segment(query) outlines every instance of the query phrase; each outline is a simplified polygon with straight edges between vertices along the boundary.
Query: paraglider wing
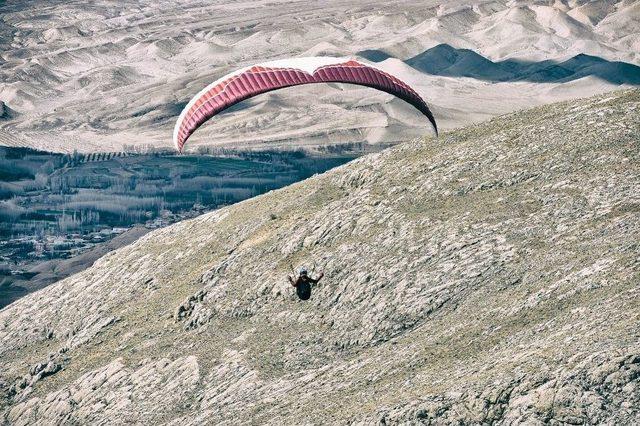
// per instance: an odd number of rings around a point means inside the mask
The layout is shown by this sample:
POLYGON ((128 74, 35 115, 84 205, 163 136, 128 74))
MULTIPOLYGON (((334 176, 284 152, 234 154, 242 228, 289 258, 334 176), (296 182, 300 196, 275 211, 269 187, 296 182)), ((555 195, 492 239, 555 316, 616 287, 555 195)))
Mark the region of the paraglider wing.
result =
POLYGON ((323 57, 311 57, 274 61, 249 67, 230 73, 206 87, 189 102, 180 115, 174 129, 173 140, 177 150, 181 151, 190 135, 210 118, 237 103, 259 94, 287 87, 305 84, 337 82, 355 84, 374 88, 391 94, 408 102, 424 114, 437 132, 436 122, 426 103, 410 86, 388 73, 377 68, 354 59, 323 57))

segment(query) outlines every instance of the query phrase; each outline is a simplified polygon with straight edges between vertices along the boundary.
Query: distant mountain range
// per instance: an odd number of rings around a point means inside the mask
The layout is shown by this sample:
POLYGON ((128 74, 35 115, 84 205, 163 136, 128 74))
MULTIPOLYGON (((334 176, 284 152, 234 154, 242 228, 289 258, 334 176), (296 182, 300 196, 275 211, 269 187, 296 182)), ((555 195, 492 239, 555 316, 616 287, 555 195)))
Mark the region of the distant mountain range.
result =
MULTIPOLYGON (((57 152, 115 152, 139 146, 170 148, 173 126, 183 106, 202 88, 226 73, 245 66, 287 57, 362 55, 376 61, 390 59, 379 65, 408 83, 431 105, 440 129, 454 129, 515 110, 619 89, 621 84, 638 85, 640 58, 640 2, 624 0, 589 1, 431 0, 362 0, 277 2, 236 0, 231 7, 226 1, 114 2, 98 0, 91 2, 56 1, 44 7, 40 2, 0 2, 0 101, 10 108, 0 122, 0 142, 57 152)), ((430 132, 423 119, 402 101, 369 88, 334 84, 275 91, 246 101, 204 125, 193 138, 189 149, 212 145, 267 149, 306 148, 351 144, 382 145, 398 143, 430 132)))
MULTIPOLYGON (((508 59, 500 61, 493 61, 469 49, 459 49, 446 44, 440 44, 427 50, 404 61, 408 65, 421 72, 436 76, 457 77, 464 77, 493 82, 511 82, 524 81, 538 83, 563 83, 589 76, 593 76, 610 83, 618 84, 640 85, 640 66, 620 61, 611 61, 592 55, 580 54, 564 61, 545 60, 537 62, 514 59, 508 59)), ((374 62, 380 62, 393 57, 382 50, 364 50, 356 54, 374 62)))

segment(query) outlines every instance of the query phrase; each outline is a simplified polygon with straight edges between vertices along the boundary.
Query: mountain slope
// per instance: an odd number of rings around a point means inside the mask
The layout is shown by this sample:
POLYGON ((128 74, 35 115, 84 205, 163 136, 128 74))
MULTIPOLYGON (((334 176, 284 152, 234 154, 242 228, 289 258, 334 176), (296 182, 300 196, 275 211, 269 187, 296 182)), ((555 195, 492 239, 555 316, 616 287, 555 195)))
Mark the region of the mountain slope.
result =
POLYGON ((431 139, 404 144, 283 189, 148 234, 134 244, 106 255, 89 269, 24 298, 0 311, 1 402, 5 420, 12 424, 45 423, 290 424, 434 422, 441 423, 537 423, 542 422, 631 424, 640 420, 640 352, 639 193, 640 91, 633 90, 512 114, 431 139), (315 264, 327 274, 308 302, 300 302, 285 278, 292 265, 315 264))

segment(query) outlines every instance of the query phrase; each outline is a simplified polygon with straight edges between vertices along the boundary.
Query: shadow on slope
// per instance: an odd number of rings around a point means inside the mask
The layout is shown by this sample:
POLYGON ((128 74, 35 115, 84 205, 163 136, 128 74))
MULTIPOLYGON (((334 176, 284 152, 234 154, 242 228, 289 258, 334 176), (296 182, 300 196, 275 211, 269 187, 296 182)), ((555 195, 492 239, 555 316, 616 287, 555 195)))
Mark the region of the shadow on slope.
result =
MULTIPOLYGON (((621 84, 640 85, 640 67, 626 62, 611 61, 595 56, 580 54, 562 62, 548 60, 537 62, 512 59, 494 62, 469 49, 458 49, 446 44, 440 44, 406 60, 405 63, 424 73, 435 75, 453 77, 468 77, 491 82, 503 82, 524 81, 540 83, 562 83, 575 80, 589 76, 593 76, 613 84, 621 84)), ((378 50, 364 50, 357 54, 374 62, 380 62, 391 57, 386 52, 378 50)))
POLYGON ((16 117, 17 113, 6 105, 3 101, 0 100, 0 120, 7 120, 16 117))

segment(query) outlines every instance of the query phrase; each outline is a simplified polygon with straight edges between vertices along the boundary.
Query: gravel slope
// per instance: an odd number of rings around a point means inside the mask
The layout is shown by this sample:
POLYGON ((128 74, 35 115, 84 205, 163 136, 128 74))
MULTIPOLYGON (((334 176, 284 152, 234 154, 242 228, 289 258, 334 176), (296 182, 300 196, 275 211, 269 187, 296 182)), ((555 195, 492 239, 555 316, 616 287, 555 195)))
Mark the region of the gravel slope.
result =
POLYGON ((631 424, 640 422, 640 308, 639 239, 640 173, 638 159, 640 136, 640 91, 633 90, 516 113, 430 139, 409 142, 291 186, 145 235, 138 242, 106 255, 87 270, 26 297, 0 311, 0 411, 9 424, 259 424, 396 423, 476 424, 486 422, 501 424, 631 424), (315 264, 327 274, 308 302, 300 302, 285 279, 291 265, 315 264))

